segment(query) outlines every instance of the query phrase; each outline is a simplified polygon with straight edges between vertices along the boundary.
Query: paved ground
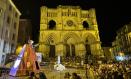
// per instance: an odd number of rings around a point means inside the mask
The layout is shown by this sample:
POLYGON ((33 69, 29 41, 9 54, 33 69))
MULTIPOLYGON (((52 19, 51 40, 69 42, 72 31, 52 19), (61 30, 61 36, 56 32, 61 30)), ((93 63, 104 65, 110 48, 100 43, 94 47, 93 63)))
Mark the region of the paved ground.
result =
MULTIPOLYGON (((53 69, 54 68, 49 66, 47 67, 42 67, 42 69, 40 70, 44 71, 44 72, 47 77, 47 79, 64 79, 64 76, 65 72, 69 72, 71 75, 74 71, 75 72, 83 78, 81 79, 86 79, 85 76, 85 70, 78 69, 72 68, 66 68, 66 70, 61 71, 57 71, 53 69)), ((27 77, 12 77, 7 75, 3 75, 5 76, 0 77, 0 79, 24 79, 27 77)))
POLYGON ((83 78, 81 79, 85 79, 85 70, 76 69, 70 68, 67 69, 62 71, 50 70, 44 70, 45 73, 48 79, 64 79, 64 76, 66 72, 69 72, 71 75, 74 71, 75 72, 83 78))

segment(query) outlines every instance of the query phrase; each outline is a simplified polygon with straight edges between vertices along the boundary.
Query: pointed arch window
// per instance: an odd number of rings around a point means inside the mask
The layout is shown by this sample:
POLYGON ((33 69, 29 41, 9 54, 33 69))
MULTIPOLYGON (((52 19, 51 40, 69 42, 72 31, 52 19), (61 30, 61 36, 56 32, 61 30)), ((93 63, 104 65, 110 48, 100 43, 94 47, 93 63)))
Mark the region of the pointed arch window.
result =
POLYGON ((88 29, 89 29, 89 24, 85 21, 83 21, 83 28, 88 29))
POLYGON ((48 28, 49 30, 53 30, 56 29, 56 22, 54 20, 50 20, 48 24, 48 28))

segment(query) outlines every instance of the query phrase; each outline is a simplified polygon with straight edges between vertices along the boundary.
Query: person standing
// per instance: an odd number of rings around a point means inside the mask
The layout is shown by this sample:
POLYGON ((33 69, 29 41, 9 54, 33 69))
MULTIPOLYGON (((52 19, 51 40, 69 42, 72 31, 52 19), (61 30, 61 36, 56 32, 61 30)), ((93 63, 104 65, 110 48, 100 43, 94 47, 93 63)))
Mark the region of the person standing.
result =
POLYGON ((93 67, 91 65, 88 70, 88 78, 91 79, 95 79, 93 67))
POLYGON ((70 79, 70 75, 71 76, 69 72, 66 72, 64 78, 65 79, 70 79))
POLYGON ((78 75, 76 74, 78 73, 72 73, 71 79, 80 79, 82 78, 78 75))
POLYGON ((34 72, 31 72, 29 77, 26 79, 36 79, 35 74, 34 72))
POLYGON ((44 72, 40 72, 39 75, 39 79, 47 79, 47 78, 44 72))
POLYGON ((77 73, 72 73, 71 79, 77 79, 77 73))

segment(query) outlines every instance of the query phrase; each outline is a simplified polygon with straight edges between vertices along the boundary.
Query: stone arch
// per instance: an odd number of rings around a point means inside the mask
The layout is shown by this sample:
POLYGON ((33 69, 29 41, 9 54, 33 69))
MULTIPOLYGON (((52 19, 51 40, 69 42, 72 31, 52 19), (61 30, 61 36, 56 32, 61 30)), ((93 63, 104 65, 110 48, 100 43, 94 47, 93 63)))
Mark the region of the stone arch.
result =
POLYGON ((48 23, 48 29, 51 30, 56 29, 56 21, 54 20, 50 20, 48 23))
POLYGON ((94 53, 94 49, 97 49, 93 46, 92 46, 97 40, 95 36, 91 33, 87 33, 83 35, 83 39, 84 39, 86 54, 85 52, 86 57, 88 55, 92 55, 94 53))
POLYGON ((72 32, 69 32, 65 34, 63 38, 63 41, 65 44, 64 43, 65 47, 65 56, 67 57, 71 57, 69 56, 73 57, 76 56, 76 45, 80 42, 80 38, 76 33, 72 32))
POLYGON ((67 43, 67 40, 71 38, 75 39, 75 43, 79 43, 81 39, 80 38, 76 33, 72 32, 69 32, 64 35, 63 36, 62 42, 63 41, 65 43, 67 43))
POLYGON ((95 35, 94 35, 91 33, 86 33, 81 37, 83 37, 83 41, 86 42, 88 38, 88 43, 90 43, 90 44, 96 41, 97 40, 95 35))
POLYGON ((87 21, 83 21, 82 26, 83 24, 83 28, 88 29, 89 27, 89 25, 87 21))
POLYGON ((57 40, 56 42, 57 38, 56 40, 57 36, 55 33, 51 33, 47 35, 45 39, 46 39, 45 43, 48 44, 56 44, 57 40))
POLYGON ((56 39, 57 37, 55 33, 51 33, 46 36, 46 41, 45 41, 47 45, 48 51, 48 56, 51 58, 55 58, 56 54, 56 39))

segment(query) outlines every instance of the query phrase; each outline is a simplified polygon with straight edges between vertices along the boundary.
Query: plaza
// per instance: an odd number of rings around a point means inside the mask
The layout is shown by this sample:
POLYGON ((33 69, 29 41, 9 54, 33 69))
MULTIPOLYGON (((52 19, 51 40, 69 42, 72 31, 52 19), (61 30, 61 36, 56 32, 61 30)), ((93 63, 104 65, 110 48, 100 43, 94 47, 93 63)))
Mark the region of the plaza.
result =
MULTIPOLYGON (((81 79, 86 79, 85 72, 85 70, 83 69, 70 68, 66 68, 66 70, 60 71, 55 70, 52 65, 52 68, 51 66, 49 67, 50 66, 43 66, 41 69, 42 72, 44 72, 47 78, 48 79, 64 79, 65 73, 68 72, 70 73, 70 75, 75 72, 83 78, 81 79)), ((8 74, 4 75, 4 73, 0 78, 1 79, 5 79, 3 78, 10 79, 25 79, 29 77, 27 76, 23 76, 17 77, 9 76, 8 74)))

